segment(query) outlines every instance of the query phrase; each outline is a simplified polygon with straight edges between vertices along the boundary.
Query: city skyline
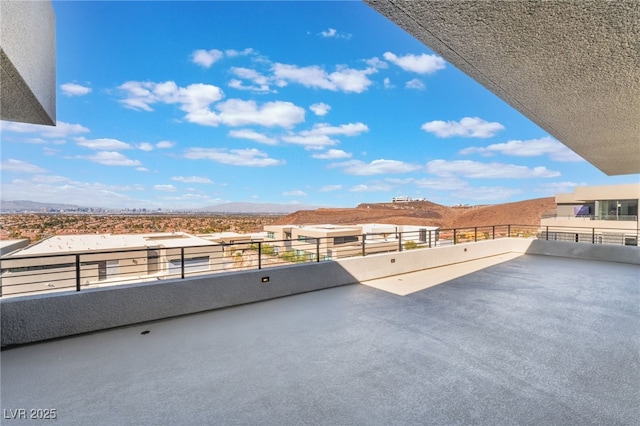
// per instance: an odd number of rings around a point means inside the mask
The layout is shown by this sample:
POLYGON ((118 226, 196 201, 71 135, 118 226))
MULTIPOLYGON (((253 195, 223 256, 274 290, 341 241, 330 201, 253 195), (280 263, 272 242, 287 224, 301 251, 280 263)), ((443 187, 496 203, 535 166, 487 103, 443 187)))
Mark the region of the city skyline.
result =
POLYGON ((2 121, 2 199, 65 203, 106 208, 191 209, 231 202, 247 202, 349 207, 362 203, 387 201, 401 194, 446 205, 500 203, 551 196, 579 185, 605 185, 638 182, 638 175, 609 177, 562 145, 538 126, 362 2, 53 2, 57 31, 57 127, 52 127, 2 121))

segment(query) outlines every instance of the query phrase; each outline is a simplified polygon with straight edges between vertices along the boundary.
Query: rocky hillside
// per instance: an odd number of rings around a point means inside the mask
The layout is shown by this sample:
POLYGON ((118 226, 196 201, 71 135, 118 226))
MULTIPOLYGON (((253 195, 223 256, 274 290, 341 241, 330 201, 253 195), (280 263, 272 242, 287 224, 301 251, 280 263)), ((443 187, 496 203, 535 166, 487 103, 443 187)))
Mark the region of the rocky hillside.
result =
POLYGON ((465 207, 449 207, 426 201, 418 201, 406 203, 388 203, 362 204, 354 208, 325 208, 301 211, 279 218, 272 224, 319 224, 323 223, 342 224, 375 223, 386 223, 437 226, 445 228, 510 224, 531 225, 538 225, 543 213, 555 210, 555 201, 553 197, 549 197, 511 203, 465 207))

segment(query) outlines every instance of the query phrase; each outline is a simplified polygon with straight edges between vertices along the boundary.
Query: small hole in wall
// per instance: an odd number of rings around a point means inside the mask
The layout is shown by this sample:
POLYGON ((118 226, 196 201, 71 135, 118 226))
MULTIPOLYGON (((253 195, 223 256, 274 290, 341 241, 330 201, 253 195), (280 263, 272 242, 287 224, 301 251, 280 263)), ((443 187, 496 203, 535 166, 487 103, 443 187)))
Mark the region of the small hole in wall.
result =
POLYGON ((146 331, 142 331, 141 334, 142 335, 146 335, 150 333, 150 331, 148 330, 144 330, 146 331))
POLYGON ((391 259, 391 261, 390 259, 391 263, 395 263, 395 259, 391 259))
POLYGON ((266 283, 269 282, 269 278, 268 276, 266 277, 262 277, 261 280, 262 283, 266 283))
POLYGON ((467 252, 467 248, 464 248, 464 252, 467 252))

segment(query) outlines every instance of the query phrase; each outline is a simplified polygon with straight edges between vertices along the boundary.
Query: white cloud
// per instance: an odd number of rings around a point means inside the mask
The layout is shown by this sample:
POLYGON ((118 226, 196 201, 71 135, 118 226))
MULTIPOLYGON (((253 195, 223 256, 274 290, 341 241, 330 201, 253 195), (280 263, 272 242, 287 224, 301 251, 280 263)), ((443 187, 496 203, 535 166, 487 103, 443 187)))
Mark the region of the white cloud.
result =
POLYGON ((329 136, 356 136, 369 130, 365 124, 359 122, 357 123, 351 123, 338 126, 334 126, 324 123, 315 124, 311 130, 302 131, 296 134, 292 134, 282 137, 283 141, 290 143, 302 145, 309 149, 322 149, 328 146, 333 146, 339 142, 329 136))
POLYGON ((232 49, 225 50, 225 54, 227 57, 246 56, 251 54, 254 53, 254 49, 250 48, 245 48, 244 50, 240 51, 232 49))
POLYGON ((344 186, 337 184, 339 185, 326 185, 320 188, 319 191, 324 192, 330 192, 342 189, 343 187, 344 186))
POLYGON ((421 74, 430 74, 445 68, 446 61, 437 55, 429 55, 425 54, 417 55, 409 54, 400 57, 390 52, 386 52, 382 55, 386 60, 398 66, 404 70, 421 74))
POLYGON ((46 170, 36 165, 26 162, 19 160, 13 159, 9 159, 0 163, 0 169, 4 172, 32 173, 42 173, 46 172, 46 170))
POLYGON ((312 112, 318 116, 326 116, 331 109, 331 106, 327 104, 320 102, 321 103, 316 103, 311 105, 309 108, 312 112))
POLYGON ((203 49, 198 49, 192 53, 192 61, 197 64, 206 68, 210 68, 212 64, 219 60, 223 58, 223 52, 217 49, 213 49, 208 51, 203 49))
POLYGON ((468 182, 462 180, 456 177, 452 176, 450 177, 428 178, 416 179, 413 183, 417 186, 421 188, 446 191, 454 191, 464 189, 469 186, 468 182))
POLYGON ((308 149, 323 149, 328 146, 332 146, 337 144, 339 142, 326 135, 320 134, 316 134, 308 133, 311 131, 304 131, 307 133, 302 135, 303 131, 299 134, 293 134, 280 137, 283 141, 294 144, 301 145, 308 149))
POLYGON ((395 87, 391 82, 391 80, 387 77, 385 77, 383 81, 384 87, 386 89, 391 89, 395 87))
POLYGON ((150 203, 146 200, 141 201, 126 194, 127 192, 144 191, 144 185, 109 185, 97 182, 81 182, 72 180, 62 176, 36 175, 30 180, 19 179, 9 182, 2 182, 2 194, 5 199, 29 199, 33 201, 46 202, 63 200, 67 203, 91 207, 117 208, 123 205, 149 207, 150 203))
MULTIPOLYGON (((355 123, 350 123, 337 126, 332 126, 328 124, 324 123, 319 123, 313 126, 312 130, 306 132, 313 134, 334 135, 355 136, 368 131, 369 130, 368 126, 360 122, 355 123)), ((305 133, 305 131, 300 133, 305 133)))
POLYGON ((273 92, 268 85, 252 85, 246 86, 241 80, 235 79, 229 80, 228 86, 235 89, 239 90, 256 92, 261 93, 273 92))
POLYGON ((174 192, 177 190, 176 189, 173 185, 167 184, 157 184, 159 185, 154 185, 154 187, 153 188, 158 191, 170 192, 174 192))
POLYGON ((464 117, 459 122, 453 121, 442 121, 438 120, 424 123, 421 128, 426 131, 434 134, 438 137, 446 138, 456 136, 482 138, 488 138, 493 136, 499 131, 505 128, 503 125, 497 122, 488 122, 477 117, 464 117))
POLYGON ((452 161, 442 160, 434 160, 427 163, 426 170, 430 173, 440 176, 454 176, 458 175, 473 178, 490 178, 503 179, 526 178, 547 178, 560 176, 560 172, 549 170, 543 166, 534 167, 532 168, 510 164, 498 163, 484 163, 465 160, 452 161))
POLYGON ((362 176, 381 174, 387 174, 406 173, 417 170, 421 168, 419 165, 407 163, 401 161, 393 160, 378 159, 368 163, 358 160, 353 160, 340 163, 334 163, 329 167, 341 167, 346 174, 362 176))
POLYGON ((254 85, 250 86, 244 86, 241 80, 234 79, 230 81, 229 86, 241 90, 249 90, 259 92, 271 92, 269 85, 271 79, 252 69, 241 67, 231 67, 231 72, 239 78, 251 81, 254 85))
POLYGON ((87 87, 74 83, 65 83, 60 85, 60 89, 61 88, 64 95, 69 96, 81 96, 86 95, 92 91, 91 87, 87 87))
POLYGON ((145 167, 138 167, 137 166, 136 171, 145 172, 149 172, 149 169, 145 167))
POLYGON ((273 166, 285 164, 285 161, 271 158, 265 153, 256 149, 239 149, 211 148, 191 148, 185 152, 184 157, 190 159, 208 159, 219 163, 237 166, 260 167, 273 166))
POLYGON ((332 28, 328 28, 330 29, 326 31, 322 31, 320 34, 324 37, 332 37, 336 35, 337 32, 338 31, 332 28))
POLYGON ((148 82, 128 81, 117 87, 124 92, 126 97, 120 101, 125 107, 136 110, 153 111, 151 105, 156 103, 173 104, 179 104, 181 110, 190 113, 196 113, 204 110, 208 111, 210 104, 223 98, 223 92, 219 87, 211 85, 201 84, 192 84, 186 87, 179 87, 174 81, 168 81, 160 83, 148 82))
POLYGON ((320 36, 326 38, 348 39, 349 39, 353 36, 352 35, 347 33, 341 33, 337 31, 337 30, 333 28, 330 28, 326 30, 319 33, 320 36))
POLYGON ((584 186, 588 185, 585 182, 579 183, 568 181, 561 182, 556 182, 546 183, 540 184, 538 192, 543 192, 552 194, 563 193, 567 193, 572 192, 575 187, 584 186))
POLYGON ((156 144, 156 148, 161 149, 167 149, 173 147, 175 144, 175 142, 169 141, 161 141, 156 144))
POLYGON ((4 132, 29 133, 36 133, 47 138, 63 138, 73 134, 84 133, 90 132, 89 129, 79 124, 73 124, 60 121, 56 121, 56 126, 49 126, 15 122, 0 121, 0 130, 4 132))
POLYGON ((349 189, 349 191, 354 192, 375 192, 388 191, 392 189, 392 185, 378 184, 367 185, 365 184, 360 184, 354 186, 349 189))
POLYGON ((338 159, 349 158, 353 155, 350 153, 348 153, 342 150, 334 149, 330 149, 326 151, 327 152, 312 155, 313 158, 320 159, 338 159))
POLYGON ((344 67, 338 67, 336 71, 329 74, 325 70, 318 66, 299 67, 295 65, 290 65, 278 63, 273 65, 274 75, 280 86, 284 86, 289 82, 297 83, 309 87, 349 93, 360 93, 368 89, 372 82, 367 76, 378 71, 376 68, 368 68, 364 70, 360 70, 344 67))
POLYGON ((388 68, 388 63, 382 60, 377 57, 373 57, 364 61, 370 68, 384 69, 388 68))
POLYGON ((212 184, 213 183, 210 179, 206 177, 192 176, 175 176, 171 178, 171 180, 186 183, 212 184))
POLYGON ((115 139, 111 139, 105 138, 89 140, 83 137, 75 138, 77 145, 85 147, 90 149, 103 150, 111 150, 109 151, 132 149, 133 147, 129 144, 115 139))
POLYGON ((48 142, 44 139, 40 138, 28 138, 23 140, 24 142, 34 144, 45 144, 48 142))
POLYGON ((183 88, 178 86, 172 81, 161 83, 129 81, 118 87, 126 93, 126 98, 121 101, 126 107, 139 110, 152 111, 151 105, 156 103, 179 104, 179 108, 187 113, 184 118, 190 122, 202 125, 215 126, 222 124, 237 126, 255 124, 269 127, 276 126, 288 128, 304 120, 305 110, 289 102, 277 101, 264 103, 261 107, 254 101, 246 101, 238 99, 230 99, 216 105, 219 114, 211 110, 209 105, 222 99, 223 95, 221 89, 215 86, 203 84, 193 84, 183 88))
POLYGON ((154 147, 151 143, 143 142, 138 145, 138 149, 142 150, 143 151, 151 151, 155 148, 154 147))
POLYGON ((512 140, 505 143, 492 144, 486 147, 472 147, 466 148, 460 151, 461 154, 469 154, 478 153, 486 155, 490 155, 494 153, 499 153, 505 155, 528 157, 538 156, 548 154, 552 161, 565 162, 570 162, 583 161, 583 159, 564 145, 552 138, 548 137, 528 140, 523 141, 519 140, 512 140))
POLYGON ((417 79, 413 79, 406 82, 405 87, 409 89, 420 90, 424 90, 426 87, 424 83, 420 80, 416 78, 417 79))
POLYGON ((83 157, 100 164, 111 166, 140 166, 141 162, 137 160, 132 160, 120 153, 115 151, 101 151, 92 156, 87 157, 83 157))
POLYGON ((277 144, 277 140, 263 134, 250 129, 241 129, 239 130, 232 130, 227 134, 231 137, 235 138, 252 140, 256 142, 269 145, 273 145, 277 144))
MULTIPOLYGON (((264 103, 261 107, 254 101, 247 101, 236 99, 231 99, 216 106, 219 111, 218 121, 231 126, 237 126, 257 124, 267 127, 272 127, 276 126, 286 128, 290 128, 303 121, 305 116, 305 110, 297 106, 290 102, 277 101, 264 103)), ((206 119, 199 123, 206 124, 206 119)))
POLYGON ((306 196, 308 195, 304 192, 300 190, 294 190, 290 191, 284 192, 281 194, 284 196, 306 196))
POLYGON ((468 188, 462 189, 449 194, 456 198, 470 200, 487 202, 485 201, 503 201, 515 195, 522 193, 520 189, 497 186, 495 187, 485 187, 487 186, 475 187, 469 186, 468 188))

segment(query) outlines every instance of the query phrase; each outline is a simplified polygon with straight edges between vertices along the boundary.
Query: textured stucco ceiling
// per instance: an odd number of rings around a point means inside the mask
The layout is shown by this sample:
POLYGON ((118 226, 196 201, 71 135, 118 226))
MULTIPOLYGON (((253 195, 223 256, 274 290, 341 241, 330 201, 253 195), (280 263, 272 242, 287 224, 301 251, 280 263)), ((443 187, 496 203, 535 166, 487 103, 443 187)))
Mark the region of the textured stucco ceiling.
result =
POLYGON ((0 1, 0 119, 38 124, 54 125, 56 120, 56 76, 55 15, 51 1, 0 1))
POLYGON ((435 52, 493 92, 571 149, 608 175, 640 173, 640 0, 615 1, 595 0, 505 1, 434 0, 388 1, 363 0, 369 5, 418 39, 435 52))

